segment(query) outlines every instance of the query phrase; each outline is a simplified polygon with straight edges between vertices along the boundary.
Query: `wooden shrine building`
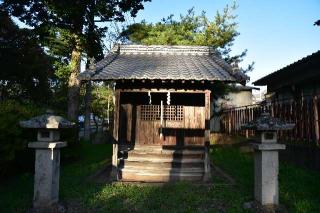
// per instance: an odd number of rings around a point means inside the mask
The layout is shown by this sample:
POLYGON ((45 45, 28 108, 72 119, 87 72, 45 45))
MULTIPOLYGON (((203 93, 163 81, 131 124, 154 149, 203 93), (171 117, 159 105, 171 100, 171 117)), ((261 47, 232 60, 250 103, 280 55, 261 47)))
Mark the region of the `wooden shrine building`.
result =
POLYGON ((187 180, 194 181, 207 180, 210 176, 210 163, 208 150, 210 131, 210 97, 212 85, 217 81, 236 82, 232 67, 225 62, 212 48, 200 46, 154 46, 132 45, 120 45, 115 48, 101 61, 96 64, 93 70, 88 70, 81 74, 80 78, 84 81, 88 80, 101 81, 112 80, 115 84, 115 92, 114 125, 113 135, 115 140, 113 152, 113 166, 118 180, 129 181, 162 182, 174 180, 187 180))

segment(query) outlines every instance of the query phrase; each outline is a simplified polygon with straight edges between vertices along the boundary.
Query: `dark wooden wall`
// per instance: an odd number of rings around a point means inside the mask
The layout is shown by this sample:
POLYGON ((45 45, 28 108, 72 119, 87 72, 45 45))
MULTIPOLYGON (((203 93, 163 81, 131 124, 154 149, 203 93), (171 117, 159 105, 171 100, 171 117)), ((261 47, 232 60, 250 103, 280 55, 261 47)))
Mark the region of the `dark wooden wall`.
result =
MULTIPOLYGON (((160 119, 148 120, 143 120, 141 117, 141 110, 142 104, 138 102, 132 101, 135 99, 129 100, 125 95, 119 97, 123 97, 123 101, 120 100, 119 123, 119 143, 165 145, 176 145, 180 146, 187 145, 204 145, 205 141, 206 121, 206 106, 210 108, 210 104, 205 104, 205 101, 210 101, 210 98, 205 100, 206 96, 204 92, 199 93, 198 101, 193 101, 195 106, 189 103, 183 106, 183 119, 179 120, 168 120, 164 119, 162 130, 164 138, 160 138, 160 119)), ((185 93, 180 96, 184 97, 185 93)), ((176 96, 179 94, 175 94, 174 98, 176 96)))

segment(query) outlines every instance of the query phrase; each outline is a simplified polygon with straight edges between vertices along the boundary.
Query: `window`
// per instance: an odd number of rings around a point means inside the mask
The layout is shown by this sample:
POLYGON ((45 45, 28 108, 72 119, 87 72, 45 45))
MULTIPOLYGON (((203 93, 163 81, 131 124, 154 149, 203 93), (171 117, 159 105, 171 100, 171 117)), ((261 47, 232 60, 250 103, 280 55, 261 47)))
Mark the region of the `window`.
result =
MULTIPOLYGON (((184 113, 183 112, 183 106, 175 105, 165 105, 163 106, 164 114, 164 120, 178 121, 182 121, 184 113)), ((161 112, 160 105, 142 105, 141 108, 141 120, 160 120, 160 116, 161 112)))

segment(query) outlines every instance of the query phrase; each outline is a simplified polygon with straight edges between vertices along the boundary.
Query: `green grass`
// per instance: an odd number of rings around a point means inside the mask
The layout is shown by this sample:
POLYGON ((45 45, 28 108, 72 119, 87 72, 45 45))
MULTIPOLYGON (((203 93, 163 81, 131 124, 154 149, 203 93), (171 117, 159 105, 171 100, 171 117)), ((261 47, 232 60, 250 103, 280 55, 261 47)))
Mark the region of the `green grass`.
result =
MULTIPOLYGON (((312 171, 287 164, 281 162, 279 172, 279 182, 280 202, 286 206, 289 212, 320 212, 320 172, 312 171)), ((246 198, 248 200, 252 199, 253 189, 253 160, 252 155, 240 153, 237 148, 228 147, 215 148, 212 152, 214 162, 235 178, 240 191, 246 198)))
MULTIPOLYGON (((88 181, 88 177, 104 166, 111 158, 111 145, 93 145, 89 143, 82 142, 80 146, 70 149, 61 150, 67 155, 78 155, 77 160, 67 164, 62 160, 61 176, 60 183, 60 199, 67 204, 70 211, 75 212, 166 212, 219 212, 223 211, 232 212, 242 212, 243 197, 238 190, 226 184, 225 180, 214 177, 215 186, 197 185, 185 182, 181 182, 173 184, 168 184, 160 186, 154 185, 139 185, 119 183, 111 184, 100 184, 88 181)), ((0 212, 24 212, 31 206, 33 190, 33 176, 30 174, 24 174, 0 184, 0 212)))
MULTIPOLYGON (((110 157, 112 152, 111 145, 101 144, 93 145, 87 142, 81 142, 80 145, 72 147, 65 148, 61 150, 63 156, 77 156, 75 161, 66 165, 62 158, 61 164, 60 181, 60 197, 63 199, 68 199, 81 196, 81 193, 85 192, 86 193, 91 190, 91 185, 85 183, 86 178, 91 174, 103 166, 110 157)), ((33 174, 27 173, 12 178, 4 182, 0 183, 0 212, 25 212, 30 206, 31 208, 33 193, 33 174)))
MULTIPOLYGON (((251 156, 240 152, 235 148, 214 148, 211 153, 215 163, 235 178, 237 186, 229 186, 224 178, 214 177, 214 185, 199 185, 183 182, 159 186, 155 185, 143 185, 118 183, 110 184, 100 184, 89 181, 88 177, 104 166, 111 159, 112 147, 106 144, 94 145, 87 142, 81 142, 80 146, 62 150, 66 156, 78 156, 75 161, 67 163, 62 159, 60 187, 60 200, 66 203, 71 212, 194 212, 244 212, 242 206, 244 202, 253 200, 253 160, 251 156)), ((292 166, 281 164, 280 169, 280 202, 286 205, 290 212, 320 212, 320 199, 318 195, 320 188, 320 173, 306 170, 292 166)), ((29 174, 23 174, 4 182, 0 183, 0 212, 24 212, 31 206, 33 190, 33 176, 29 174)))

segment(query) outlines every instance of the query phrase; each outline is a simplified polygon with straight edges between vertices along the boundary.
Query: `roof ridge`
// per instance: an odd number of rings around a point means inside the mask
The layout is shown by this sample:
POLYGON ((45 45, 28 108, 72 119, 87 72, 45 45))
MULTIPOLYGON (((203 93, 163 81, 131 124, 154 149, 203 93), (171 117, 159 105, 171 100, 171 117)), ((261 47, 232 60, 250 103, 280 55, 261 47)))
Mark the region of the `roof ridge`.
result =
POLYGON ((121 54, 150 54, 169 55, 206 55, 217 54, 217 52, 213 47, 207 46, 175 45, 131 45, 127 45, 119 44, 121 45, 116 45, 112 50, 112 51, 116 51, 119 47, 120 53, 121 54))

